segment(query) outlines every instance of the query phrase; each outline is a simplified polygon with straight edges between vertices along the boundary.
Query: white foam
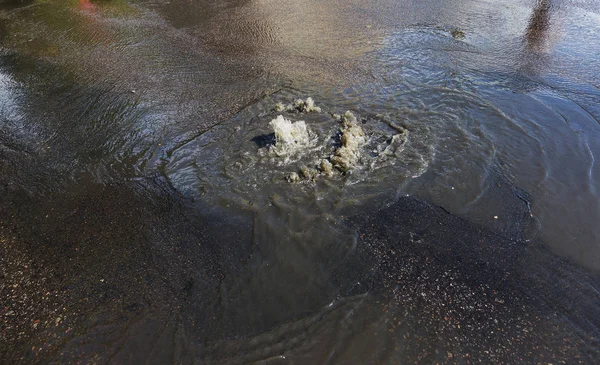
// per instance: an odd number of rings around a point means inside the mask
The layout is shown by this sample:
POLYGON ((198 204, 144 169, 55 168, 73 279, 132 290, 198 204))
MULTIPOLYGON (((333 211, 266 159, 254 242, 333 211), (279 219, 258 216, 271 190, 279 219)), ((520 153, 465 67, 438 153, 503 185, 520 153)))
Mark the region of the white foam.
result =
POLYGON ((309 149, 315 145, 318 140, 312 134, 304 121, 298 121, 294 122, 279 115, 269 123, 275 134, 276 143, 268 150, 277 157, 284 157, 284 162, 288 164, 293 156, 300 156, 309 151, 309 149))

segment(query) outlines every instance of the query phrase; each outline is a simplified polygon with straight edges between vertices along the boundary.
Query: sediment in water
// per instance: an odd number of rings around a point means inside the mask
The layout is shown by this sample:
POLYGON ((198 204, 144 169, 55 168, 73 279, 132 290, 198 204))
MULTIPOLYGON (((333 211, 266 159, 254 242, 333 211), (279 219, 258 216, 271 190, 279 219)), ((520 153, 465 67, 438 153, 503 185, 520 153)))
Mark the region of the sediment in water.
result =
POLYGON ((357 163, 361 156, 360 149, 366 142, 365 134, 362 128, 357 124, 357 120, 353 113, 348 110, 341 118, 343 125, 340 131, 341 133, 341 146, 335 150, 330 159, 333 166, 342 172, 347 172, 356 166, 357 163))

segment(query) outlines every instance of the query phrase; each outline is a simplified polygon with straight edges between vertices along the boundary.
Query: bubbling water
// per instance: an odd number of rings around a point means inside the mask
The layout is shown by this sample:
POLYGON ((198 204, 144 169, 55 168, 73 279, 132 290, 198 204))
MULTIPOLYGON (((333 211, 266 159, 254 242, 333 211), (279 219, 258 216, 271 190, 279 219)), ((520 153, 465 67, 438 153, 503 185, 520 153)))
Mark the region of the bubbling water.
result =
MULTIPOLYGON (((391 126, 397 134, 390 135, 388 131, 383 134, 375 128, 367 134, 354 113, 348 110, 343 114, 330 114, 329 121, 339 125, 335 130, 334 136, 319 138, 319 134, 311 131, 304 120, 294 122, 280 114, 268 124, 273 130, 276 142, 268 148, 269 155, 274 157, 271 162, 278 158, 282 164, 289 165, 302 159, 302 165, 296 166, 297 170, 289 173, 284 179, 291 182, 313 181, 320 176, 331 177, 338 175, 345 175, 361 169, 375 169, 389 160, 400 157, 407 139, 407 130, 393 125, 391 126), (338 143, 328 143, 328 141, 335 140, 337 135, 338 143), (368 153, 369 147, 372 153, 368 153)), ((275 111, 283 111, 291 113, 309 113, 314 112, 321 113, 321 107, 315 107, 313 98, 309 97, 304 102, 301 98, 285 106, 280 102, 275 105, 275 111)), ((264 149, 259 149, 259 155, 264 155, 264 149)), ((380 122, 385 120, 384 116, 379 116, 380 122)))
POLYGON ((315 112, 319 113, 323 110, 320 107, 316 106, 314 100, 309 96, 306 100, 298 99, 293 103, 285 105, 282 103, 278 103, 275 105, 275 109, 277 112, 281 112, 285 111, 289 112, 293 112, 295 111, 303 113, 315 112))
POLYGON ((268 124, 273 128, 276 144, 269 147, 269 153, 274 156, 283 158, 285 165, 309 152, 311 148, 317 145, 318 139, 308 128, 305 122, 301 120, 294 122, 285 118, 280 114, 268 124))
POLYGON ((341 146, 335 150, 330 159, 334 167, 343 172, 346 172, 354 168, 361 156, 361 150, 367 140, 364 132, 360 125, 357 124, 357 120, 353 113, 348 110, 342 117, 343 126, 340 131, 341 135, 341 146))
POLYGON ((274 131, 276 139, 276 144, 273 150, 277 152, 278 155, 282 155, 291 150, 297 150, 310 144, 311 141, 307 127, 304 121, 291 122, 293 121, 286 119, 280 114, 277 118, 272 120, 270 124, 274 131))
MULTIPOLYGON (((243 110, 229 123, 189 143, 175 153, 169 166, 171 180, 178 188, 201 194, 202 199, 225 206, 240 206, 246 209, 258 209, 276 201, 303 207, 313 213, 322 209, 326 211, 341 209, 371 200, 375 196, 385 200, 389 193, 394 195, 397 189, 425 172, 434 156, 436 134, 428 124, 412 123, 413 119, 422 118, 423 111, 408 109, 381 114, 358 110, 346 111, 347 105, 342 111, 334 106, 321 106, 321 112, 300 108, 278 112, 274 105, 286 105, 289 101, 274 97, 263 100, 243 110)), ((313 98, 308 98, 308 105, 315 105, 313 98)), ((293 100, 302 100, 294 96, 293 100)))

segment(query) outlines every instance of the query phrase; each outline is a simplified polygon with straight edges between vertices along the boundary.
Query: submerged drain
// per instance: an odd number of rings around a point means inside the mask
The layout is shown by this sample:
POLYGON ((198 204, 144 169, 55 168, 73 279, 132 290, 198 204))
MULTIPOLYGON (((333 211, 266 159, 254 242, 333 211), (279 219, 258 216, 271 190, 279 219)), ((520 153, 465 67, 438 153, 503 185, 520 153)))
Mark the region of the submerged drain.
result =
MULTIPOLYGON (((397 157, 407 140, 408 129, 391 125, 396 134, 383 134, 375 128, 371 128, 367 134, 363 128, 356 115, 349 110, 342 114, 329 114, 331 121, 337 125, 332 135, 320 136, 311 130, 304 120, 293 121, 280 114, 269 122, 275 136, 274 143, 259 150, 259 155, 263 156, 267 154, 280 160, 274 162, 286 165, 299 161, 301 157, 308 157, 309 162, 299 166, 297 170, 289 173, 285 176, 285 180, 292 182, 312 181, 320 176, 329 177, 348 174, 357 169, 374 168, 384 160, 397 157)), ((314 100, 310 97, 305 100, 299 99, 286 105, 278 102, 275 106, 275 112, 302 114, 309 113, 323 113, 322 108, 315 105, 314 100)), ((384 116, 376 116, 383 121, 384 116)), ((364 119, 363 124, 367 123, 369 119, 364 119)))

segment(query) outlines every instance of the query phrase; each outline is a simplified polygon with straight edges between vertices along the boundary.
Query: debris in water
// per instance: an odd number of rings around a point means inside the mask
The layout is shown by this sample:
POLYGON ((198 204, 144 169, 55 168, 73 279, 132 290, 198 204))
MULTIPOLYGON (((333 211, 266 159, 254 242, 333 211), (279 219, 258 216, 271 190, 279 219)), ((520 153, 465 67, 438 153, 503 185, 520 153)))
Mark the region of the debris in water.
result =
POLYGON ((355 115, 350 111, 348 110, 339 118, 342 122, 347 123, 357 123, 357 119, 355 115))
POLYGON ((319 174, 319 173, 316 169, 307 167, 308 166, 304 166, 301 168, 301 172, 304 178, 308 180, 314 180, 319 174))
POLYGON ((283 111, 292 112, 298 112, 302 113, 317 112, 317 113, 321 112, 321 108, 315 105, 314 101, 310 96, 306 100, 298 99, 293 103, 286 105, 280 102, 275 105, 275 111, 280 112, 285 112, 283 111))
POLYGON ((403 151, 406 140, 406 134, 402 133, 393 135, 391 140, 388 146, 381 152, 380 156, 398 156, 403 151))
POLYGON ((456 39, 463 39, 465 37, 465 33, 462 31, 457 29, 453 29, 451 32, 452 37, 456 39))
POLYGON ((308 167, 303 165, 300 169, 300 173, 296 172, 293 172, 286 176, 285 180, 291 183, 295 183, 302 180, 307 181, 314 181, 318 177, 320 173, 317 169, 308 167))
POLYGON ((286 178, 287 181, 291 183, 296 182, 298 182, 300 179, 299 174, 295 172, 291 172, 286 178))
POLYGON ((324 174, 328 176, 332 176, 334 174, 333 165, 330 161, 326 159, 322 159, 319 166, 320 171, 324 174))
POLYGON ((276 112, 282 112, 287 110, 287 108, 283 103, 279 102, 277 104, 276 102, 275 108, 274 108, 276 112))

